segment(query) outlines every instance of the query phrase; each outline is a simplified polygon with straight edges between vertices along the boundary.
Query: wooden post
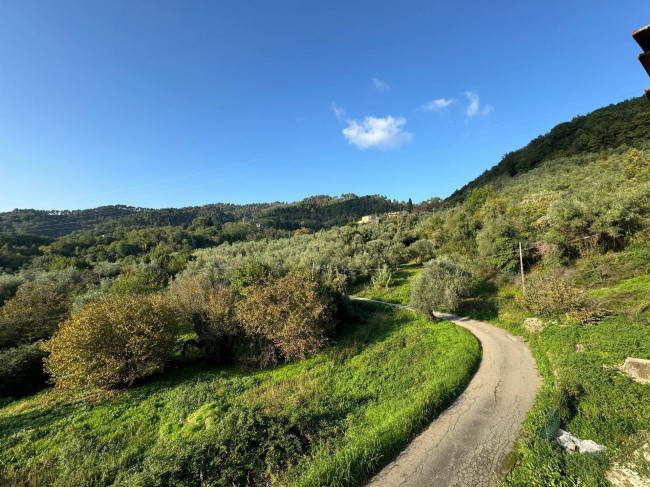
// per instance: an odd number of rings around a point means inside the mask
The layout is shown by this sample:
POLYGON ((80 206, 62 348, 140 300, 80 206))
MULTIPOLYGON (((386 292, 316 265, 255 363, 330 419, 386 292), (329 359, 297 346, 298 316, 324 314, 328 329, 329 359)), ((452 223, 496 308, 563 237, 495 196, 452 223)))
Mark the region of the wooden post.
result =
POLYGON ((523 259, 521 242, 519 242, 519 248, 520 266, 521 270, 522 290, 522 294, 525 295, 525 280, 524 276, 523 259))

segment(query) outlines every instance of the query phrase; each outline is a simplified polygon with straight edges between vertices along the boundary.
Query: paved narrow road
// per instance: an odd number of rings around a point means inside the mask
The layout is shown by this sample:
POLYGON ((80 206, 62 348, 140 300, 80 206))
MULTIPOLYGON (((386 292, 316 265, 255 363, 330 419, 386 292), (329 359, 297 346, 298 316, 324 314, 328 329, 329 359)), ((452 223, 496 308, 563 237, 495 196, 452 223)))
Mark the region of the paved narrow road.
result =
MULTIPOLYGON (((482 360, 478 370, 463 394, 424 431, 412 441, 402 453, 370 480, 367 486, 378 487, 408 486, 413 487, 478 487, 495 485, 502 474, 504 460, 513 447, 515 440, 522 429, 522 424, 529 409, 533 406, 536 393, 542 382, 529 348, 522 340, 491 324, 444 313, 436 313, 436 317, 452 322, 469 330, 481 343, 483 351, 482 360)), ((400 305, 392 305, 397 307, 410 308, 400 305)))

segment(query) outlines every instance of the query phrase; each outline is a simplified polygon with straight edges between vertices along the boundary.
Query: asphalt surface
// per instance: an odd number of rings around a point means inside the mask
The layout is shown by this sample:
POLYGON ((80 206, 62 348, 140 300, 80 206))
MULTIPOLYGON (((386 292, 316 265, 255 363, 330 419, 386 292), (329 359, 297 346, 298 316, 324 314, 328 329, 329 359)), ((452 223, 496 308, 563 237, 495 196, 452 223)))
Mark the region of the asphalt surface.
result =
MULTIPOLYGON (((452 322, 469 330, 481 342, 483 353, 480 366, 467 388, 458 399, 409 444, 407 448, 368 482, 367 486, 378 487, 408 486, 413 487, 472 487, 495 486, 503 474, 504 460, 513 447, 527 413, 534 403, 536 393, 542 382, 529 348, 522 340, 491 324, 444 313, 436 313, 436 317, 452 322)), ((392 305, 397 307, 410 308, 400 305, 392 305)))

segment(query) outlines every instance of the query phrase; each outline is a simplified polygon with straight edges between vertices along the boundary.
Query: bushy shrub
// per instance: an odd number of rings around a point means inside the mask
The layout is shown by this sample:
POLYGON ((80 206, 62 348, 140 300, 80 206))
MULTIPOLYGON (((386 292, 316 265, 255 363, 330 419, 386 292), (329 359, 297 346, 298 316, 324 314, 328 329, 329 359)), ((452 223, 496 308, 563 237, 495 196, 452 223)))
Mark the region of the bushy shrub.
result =
POLYGON ((36 392, 46 384, 47 376, 43 369, 43 359, 46 354, 40 348, 40 342, 28 344, 22 344, 15 347, 0 351, 0 397, 18 397, 36 392))
POLYGON ((120 274, 121 268, 120 264, 104 261, 100 261, 95 263, 93 267, 93 271, 99 278, 114 277, 120 274))
POLYGON ((268 266, 256 260, 249 260, 241 267, 236 270, 235 271, 231 281, 231 286, 232 290, 236 295, 240 294, 244 287, 260 283, 270 275, 270 270, 268 266))
POLYGON ((643 152, 636 149, 632 149, 624 155, 626 175, 631 179, 635 179, 645 175, 646 177, 650 172, 650 158, 646 157, 643 152))
POLYGON ((195 316, 205 314, 207 309, 208 298, 214 287, 207 276, 199 274, 185 277, 179 277, 171 281, 169 287, 169 295, 175 300, 180 312, 184 315, 183 318, 187 321, 193 321, 195 316))
POLYGON ((238 320, 235 313, 235 297, 229 289, 222 289, 214 291, 208 296, 206 314, 207 319, 204 322, 195 324, 195 328, 198 338, 199 346, 210 356, 218 360, 224 353, 228 353, 228 347, 232 345, 234 338, 239 335, 240 327, 238 320))
POLYGON ((532 312, 544 317, 553 317, 558 318, 568 323, 577 321, 583 324, 592 324, 598 321, 604 314, 604 309, 598 301, 588 296, 586 292, 572 286, 559 276, 532 274, 526 281, 526 293, 523 301, 525 306, 532 312))
POLYGON ((430 316, 434 311, 452 311, 458 308, 462 298, 468 295, 471 289, 472 281, 472 276, 463 266, 448 256, 443 256, 425 264, 423 271, 412 285, 410 305, 420 312, 430 316))
POLYGON ((166 276, 160 272, 148 270, 135 270, 121 274, 114 282, 109 291, 111 294, 130 295, 142 295, 155 293, 164 289, 167 282, 166 276))
POLYGON ((161 371, 175 350, 177 334, 178 314, 168 299, 160 295, 138 296, 128 296, 114 295, 92 302, 82 311, 72 315, 42 347, 51 354, 45 360, 45 369, 51 376, 57 388, 61 390, 82 390, 88 388, 111 388, 130 385, 138 379, 161 371))
POLYGON ((185 347, 193 347, 198 348, 202 355, 218 361, 224 353, 229 353, 234 338, 239 332, 239 326, 234 312, 235 296, 229 288, 215 289, 214 285, 207 276, 200 275, 181 278, 171 282, 169 291, 178 306, 184 321, 191 322, 198 339, 186 342, 185 347))
POLYGON ((72 311, 79 312, 90 302, 100 298, 108 293, 114 281, 109 278, 101 278, 98 284, 88 284, 84 293, 76 295, 73 299, 71 307, 72 311))
POLYGON ((374 287, 379 288, 388 288, 392 281, 393 274, 391 270, 388 266, 383 266, 376 270, 371 278, 371 282, 374 287))
POLYGON ((77 257, 58 256, 53 257, 50 262, 49 269, 51 271, 64 270, 68 268, 75 268, 81 270, 90 268, 90 265, 84 259, 77 257))
POLYGON ((253 341, 262 347, 260 361, 263 365, 275 363, 281 358, 288 360, 307 357, 320 349, 326 341, 326 337, 333 327, 332 310, 328 297, 321 294, 319 284, 309 279, 305 274, 292 273, 282 278, 276 279, 269 278, 257 284, 243 288, 241 292, 241 300, 236 303, 236 315, 244 330, 253 341))
POLYGON ((8 274, 0 275, 0 306, 2 306, 6 300, 10 299, 16 292, 18 288, 25 280, 21 277, 16 275, 8 274))
POLYGON ((416 263, 420 264, 429 260, 434 257, 434 247, 432 242, 428 240, 422 239, 414 242, 408 247, 409 257, 415 261, 416 263))
POLYGON ((0 347, 9 347, 21 342, 31 342, 36 340, 49 338, 55 329, 57 324, 65 318, 69 310, 69 290, 67 285, 51 280, 38 280, 22 284, 14 296, 8 300, 0 310, 0 347))

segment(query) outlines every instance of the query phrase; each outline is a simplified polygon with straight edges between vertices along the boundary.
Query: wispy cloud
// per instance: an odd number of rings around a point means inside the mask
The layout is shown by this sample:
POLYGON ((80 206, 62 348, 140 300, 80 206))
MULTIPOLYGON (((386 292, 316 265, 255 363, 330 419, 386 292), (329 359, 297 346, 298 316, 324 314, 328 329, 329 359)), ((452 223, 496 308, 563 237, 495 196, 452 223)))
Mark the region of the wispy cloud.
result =
POLYGON ((398 147, 412 139, 412 134, 403 130, 403 126, 407 123, 405 118, 401 117, 395 118, 389 115, 384 118, 379 118, 368 116, 361 122, 354 120, 347 120, 348 126, 342 132, 349 143, 354 145, 361 149, 373 148, 390 149, 398 147))
POLYGON ((373 86, 374 84, 375 89, 381 93, 386 92, 391 90, 391 86, 387 83, 373 76, 372 80, 373 86))
POLYGON ((457 100, 453 99, 439 98, 424 104, 421 108, 426 111, 435 111, 439 112, 443 110, 457 100))
POLYGON ((466 114, 469 119, 478 115, 484 116, 490 113, 493 109, 492 105, 485 104, 481 104, 479 95, 476 93, 471 91, 467 91, 464 93, 468 103, 466 110, 466 114))
POLYGON ((331 103, 331 108, 338 120, 342 120, 347 116, 346 111, 334 103, 331 103))

